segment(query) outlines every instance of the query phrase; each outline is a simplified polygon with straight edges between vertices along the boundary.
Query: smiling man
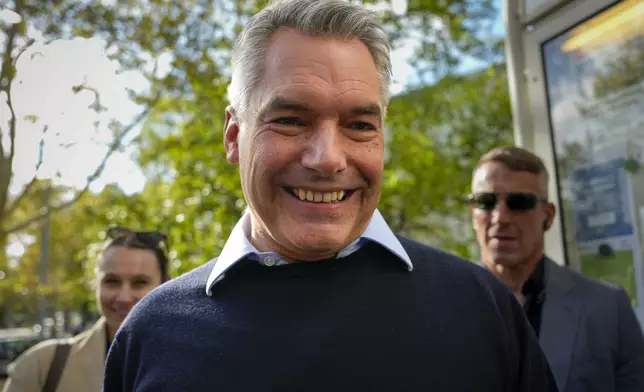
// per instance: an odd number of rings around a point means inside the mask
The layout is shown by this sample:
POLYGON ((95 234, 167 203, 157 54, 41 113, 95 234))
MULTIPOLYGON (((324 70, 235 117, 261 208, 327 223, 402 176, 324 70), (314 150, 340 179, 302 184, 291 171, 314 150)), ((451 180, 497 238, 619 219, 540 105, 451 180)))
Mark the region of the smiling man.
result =
POLYGON ((228 162, 238 165, 248 207, 217 258, 151 293, 128 317, 112 345, 106 369, 104 391, 408 391, 547 392, 557 390, 545 360, 517 302, 507 288, 484 269, 449 254, 395 235, 378 211, 384 162, 384 117, 390 73, 389 47, 386 36, 370 12, 344 1, 287 0, 274 2, 253 17, 236 42, 232 60, 231 105, 226 111, 224 138, 228 162))
POLYGON ((253 107, 249 108, 232 94, 233 104, 226 113, 225 143, 229 161, 240 165, 242 185, 250 210, 250 242, 260 251, 273 251, 288 261, 314 261, 332 257, 365 231, 379 202, 384 140, 383 127, 384 100, 380 75, 368 48, 358 39, 342 40, 321 36, 312 36, 292 28, 275 31, 267 41, 262 80, 253 93, 253 107))

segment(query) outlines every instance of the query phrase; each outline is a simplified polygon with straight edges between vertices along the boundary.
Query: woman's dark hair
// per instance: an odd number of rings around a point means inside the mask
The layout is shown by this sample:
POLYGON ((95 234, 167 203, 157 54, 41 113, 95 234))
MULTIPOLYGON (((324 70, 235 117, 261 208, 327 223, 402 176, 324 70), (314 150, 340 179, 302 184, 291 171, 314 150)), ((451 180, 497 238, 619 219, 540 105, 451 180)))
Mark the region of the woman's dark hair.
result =
POLYGON ((161 275, 162 282, 170 281, 169 268, 169 261, 166 253, 168 250, 168 240, 165 234, 157 232, 140 232, 121 227, 112 227, 107 230, 107 235, 111 240, 106 249, 116 246, 120 246, 128 248, 149 250, 154 253, 161 275))

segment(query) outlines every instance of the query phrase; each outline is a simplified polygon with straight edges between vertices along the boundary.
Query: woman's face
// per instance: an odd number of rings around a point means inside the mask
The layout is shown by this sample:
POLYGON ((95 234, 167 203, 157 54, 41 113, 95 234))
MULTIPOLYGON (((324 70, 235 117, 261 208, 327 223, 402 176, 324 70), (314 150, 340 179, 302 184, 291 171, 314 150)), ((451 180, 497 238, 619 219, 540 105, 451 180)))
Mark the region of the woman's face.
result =
POLYGON ((105 250, 97 267, 97 295, 99 310, 106 320, 110 337, 111 339, 131 309, 143 296, 162 283, 161 272, 153 250, 131 248, 120 246, 112 246, 105 250))

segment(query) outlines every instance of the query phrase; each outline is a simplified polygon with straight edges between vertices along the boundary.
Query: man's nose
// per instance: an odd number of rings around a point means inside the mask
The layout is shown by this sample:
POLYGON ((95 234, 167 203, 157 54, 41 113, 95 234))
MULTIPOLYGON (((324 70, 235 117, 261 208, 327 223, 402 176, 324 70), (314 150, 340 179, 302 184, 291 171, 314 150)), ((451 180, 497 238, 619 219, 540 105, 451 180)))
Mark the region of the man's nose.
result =
POLYGON ((508 208, 506 203, 504 199, 499 199, 492 213, 492 223, 506 223, 510 221, 511 213, 510 209, 508 208))
POLYGON ((346 169, 347 163, 345 153, 345 147, 342 141, 342 137, 336 125, 325 125, 313 131, 307 141, 302 159, 302 165, 324 176, 330 176, 346 169))

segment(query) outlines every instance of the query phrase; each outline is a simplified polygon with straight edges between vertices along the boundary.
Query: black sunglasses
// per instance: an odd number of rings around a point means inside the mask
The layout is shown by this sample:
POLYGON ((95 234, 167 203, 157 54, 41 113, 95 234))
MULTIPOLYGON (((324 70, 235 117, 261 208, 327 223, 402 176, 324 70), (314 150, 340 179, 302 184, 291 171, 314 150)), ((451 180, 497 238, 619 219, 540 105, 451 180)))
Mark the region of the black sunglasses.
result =
MULTIPOLYGON (((509 192, 502 194, 505 195, 505 203, 508 209, 515 212, 522 212, 534 209, 538 203, 547 203, 547 199, 531 193, 519 192, 509 192)), ((480 192, 471 194, 468 197, 468 203, 476 208, 487 211, 493 211, 502 198, 500 194, 492 192, 480 192)))
POLYGON ((123 227, 109 227, 106 234, 111 240, 128 239, 130 238, 134 241, 144 246, 154 248, 158 247, 168 249, 168 236, 162 233, 153 231, 136 231, 123 227))

